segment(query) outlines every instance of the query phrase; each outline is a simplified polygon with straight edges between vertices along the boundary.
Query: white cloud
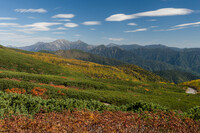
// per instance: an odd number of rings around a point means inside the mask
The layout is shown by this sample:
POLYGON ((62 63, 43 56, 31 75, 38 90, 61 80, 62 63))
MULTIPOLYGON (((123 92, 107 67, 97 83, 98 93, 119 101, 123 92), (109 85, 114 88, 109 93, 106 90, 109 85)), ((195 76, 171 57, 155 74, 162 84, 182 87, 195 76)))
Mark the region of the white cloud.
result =
POLYGON ((108 38, 109 40, 114 41, 121 41, 125 39, 123 38, 108 38))
POLYGON ((7 32, 9 30, 0 30, 0 32, 7 32))
POLYGON ((193 23, 187 23, 174 26, 175 27, 182 27, 191 26, 200 25, 200 22, 197 22, 193 23))
POLYGON ((179 30, 191 27, 200 26, 200 22, 195 22, 193 23, 188 23, 176 25, 171 27, 171 28, 167 29, 153 30, 156 31, 172 31, 179 30))
POLYGON ((133 23, 128 23, 127 25, 133 26, 137 26, 139 24, 133 23))
POLYGON ((16 27, 21 26, 19 24, 15 23, 0 23, 0 27, 16 27))
POLYGON ((30 27, 31 29, 29 30, 34 31, 48 31, 51 29, 48 27, 52 26, 61 24, 62 23, 58 23, 44 22, 37 22, 39 23, 34 23, 29 25, 25 25, 21 27, 30 27))
POLYGON ((50 42, 56 40, 56 38, 53 38, 45 36, 29 36, 20 34, 5 32, 0 32, 0 43, 6 45, 21 46, 25 46, 33 44, 39 41, 46 42, 50 42))
POLYGON ((151 26, 148 28, 157 28, 159 26, 151 26))
POLYGON ((18 29, 15 31, 20 31, 26 33, 31 34, 37 31, 47 31, 51 30, 49 27, 57 25, 59 25, 62 23, 58 23, 44 22, 37 22, 39 23, 28 24, 30 25, 16 26, 23 29, 18 29))
POLYGON ((35 23, 26 25, 22 25, 15 23, 0 23, 0 27, 14 27, 19 29, 15 29, 16 31, 20 31, 26 33, 34 33, 36 31, 47 31, 51 30, 49 27, 57 25, 60 25, 61 23, 43 22, 37 22, 39 23, 35 23))
POLYGON ((63 27, 59 27, 54 30, 66 30, 68 29, 63 27))
POLYGON ((133 19, 141 17, 153 17, 168 16, 183 15, 192 14, 190 13, 194 12, 193 10, 185 8, 162 8, 157 10, 144 12, 129 15, 123 14, 116 14, 109 16, 111 17, 106 18, 106 21, 122 21, 130 19, 133 19))
POLYGON ((150 19, 146 21, 151 21, 152 22, 157 21, 157 19, 150 19))
POLYGON ((5 17, 0 17, 0 20, 16 20, 17 18, 5 17))
POLYGON ((75 15, 73 14, 58 14, 51 17, 54 18, 63 18, 67 19, 75 17, 75 15))
POLYGON ((54 34, 65 34, 65 32, 51 32, 54 34))
POLYGON ((116 14, 111 16, 107 18, 106 17, 106 21, 122 21, 130 19, 132 19, 137 18, 133 15, 129 15, 121 14, 116 14))
POLYGON ((61 19, 56 21, 67 21, 67 22, 72 20, 69 19, 61 19))
POLYGON ((86 21, 81 24, 85 25, 100 25, 102 23, 99 21, 86 21))
POLYGON ((40 9, 15 9, 14 11, 22 13, 46 13, 48 11, 42 8, 38 8, 40 9))
POLYGON ((78 24, 74 23, 67 23, 63 26, 71 28, 78 27, 78 24))
POLYGON ((179 27, 177 28, 173 28, 167 29, 155 30, 153 31, 173 31, 183 29, 187 27, 179 27))
POLYGON ((27 18, 32 19, 36 19, 36 17, 30 16, 27 18))
POLYGON ((90 30, 97 30, 95 28, 91 28, 90 30))
POLYGON ((149 30, 146 28, 143 28, 134 30, 124 31, 128 33, 131 32, 136 32, 145 31, 149 30))
POLYGON ((82 35, 78 34, 75 34, 76 37, 80 37, 82 35))

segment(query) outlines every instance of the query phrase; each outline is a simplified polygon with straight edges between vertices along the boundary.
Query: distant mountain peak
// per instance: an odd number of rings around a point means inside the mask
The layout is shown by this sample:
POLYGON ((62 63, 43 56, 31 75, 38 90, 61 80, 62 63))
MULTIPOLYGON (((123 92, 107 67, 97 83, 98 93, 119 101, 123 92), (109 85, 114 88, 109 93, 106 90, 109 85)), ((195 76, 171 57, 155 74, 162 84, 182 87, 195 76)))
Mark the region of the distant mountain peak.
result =
POLYGON ((110 43, 106 46, 109 47, 117 46, 119 45, 114 43, 110 43))
POLYGON ((93 46, 86 43, 80 40, 72 42, 64 39, 60 39, 56 40, 52 42, 47 43, 43 42, 37 42, 36 44, 29 46, 19 48, 21 49, 31 51, 37 51, 44 50, 53 51, 62 50, 77 49, 81 50, 88 51, 93 48, 93 46))
POLYGON ((81 44, 83 44, 81 43, 87 44, 81 40, 78 40, 73 43, 81 44))
POLYGON ((70 43, 70 41, 63 39, 58 39, 52 42, 53 43, 59 43, 63 44, 66 43, 70 43))

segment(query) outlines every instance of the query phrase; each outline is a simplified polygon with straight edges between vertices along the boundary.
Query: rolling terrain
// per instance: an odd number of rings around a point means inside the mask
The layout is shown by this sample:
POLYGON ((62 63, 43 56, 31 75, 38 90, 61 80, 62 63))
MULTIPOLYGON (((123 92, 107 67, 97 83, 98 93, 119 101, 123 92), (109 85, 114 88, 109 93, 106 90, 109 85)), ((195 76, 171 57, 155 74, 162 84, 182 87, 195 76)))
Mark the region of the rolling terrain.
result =
POLYGON ((58 51, 52 52, 53 54, 66 58, 76 59, 86 61, 92 62, 104 65, 112 65, 110 66, 122 65, 127 64, 127 63, 117 60, 108 58, 101 56, 100 56, 86 52, 79 50, 60 50, 58 51))
MULTIPOLYGON (((39 131, 34 125, 40 125, 40 131, 67 131, 66 121, 70 122, 78 127, 80 123, 75 124, 75 121, 82 121, 84 125, 88 122, 89 127, 94 124, 103 124, 105 119, 100 119, 102 115, 113 120, 118 120, 112 116, 119 116, 128 121, 130 117, 130 122, 125 125, 118 123, 121 129, 127 130, 127 125, 132 126, 134 122, 149 131, 152 131, 149 125, 156 127, 160 130, 171 131, 167 126, 171 123, 181 126, 172 131, 179 131, 183 129, 190 131, 199 131, 198 125, 200 120, 199 103, 200 97, 199 93, 195 95, 186 94, 185 91, 189 85, 185 84, 176 84, 168 82, 159 76, 138 66, 129 64, 124 64, 115 66, 98 64, 93 62, 86 61, 59 56, 51 53, 32 52, 0 46, 0 108, 1 106, 0 115, 0 131, 4 132, 9 131, 9 132, 28 131, 39 131), (49 119, 58 118, 59 124, 66 127, 61 127, 49 119), (154 124, 150 122, 153 116, 154 124), (54 128, 47 128, 51 125, 54 125, 54 128), (139 124, 138 119, 144 122, 139 124), (27 126, 27 121, 32 125, 27 126), (67 117, 63 119, 65 115, 73 117, 67 117), (159 126, 162 121, 163 125, 159 126), (186 123, 189 127, 185 127, 186 123), (33 119, 28 119, 32 117, 33 119)), ((113 129, 105 128, 109 131, 114 131, 114 126, 110 125, 113 129)), ((73 131, 73 126, 69 126, 68 130, 73 131)), ((112 59, 105 58, 106 62, 112 59)), ((75 49, 75 56, 78 53, 75 49)), ((85 129, 80 128, 80 132, 85 129)), ((94 57, 98 59, 100 56, 94 57)), ((73 50, 69 52, 74 52, 73 50)))
POLYGON ((117 65, 125 63, 126 64, 133 64, 142 67, 142 68, 150 71, 155 72, 164 78, 175 83, 185 81, 192 80, 196 78, 194 77, 199 77, 200 72, 199 69, 200 65, 200 61, 199 57, 200 49, 192 48, 188 49, 184 49, 173 47, 168 47, 160 44, 150 45, 143 46, 135 44, 129 45, 122 45, 114 44, 102 45, 96 46, 88 44, 79 40, 79 41, 72 42, 65 40, 61 39, 53 42, 47 43, 39 42, 33 45, 19 48, 30 51, 39 51, 44 50, 49 51, 53 54, 56 50, 57 52, 55 53, 61 56, 66 57, 88 61, 106 65, 117 65), (171 72, 166 75, 166 71, 178 71, 178 75, 177 73, 175 77, 171 72), (188 73, 187 75, 192 75, 185 78, 180 78, 186 74, 181 71, 188 73), (69 51, 67 52, 61 51, 63 50, 72 50, 69 55, 69 51), (85 52, 75 51, 73 49, 84 51, 85 52), (175 78, 169 78, 173 76, 175 78), (98 55, 102 57, 98 57, 98 55))

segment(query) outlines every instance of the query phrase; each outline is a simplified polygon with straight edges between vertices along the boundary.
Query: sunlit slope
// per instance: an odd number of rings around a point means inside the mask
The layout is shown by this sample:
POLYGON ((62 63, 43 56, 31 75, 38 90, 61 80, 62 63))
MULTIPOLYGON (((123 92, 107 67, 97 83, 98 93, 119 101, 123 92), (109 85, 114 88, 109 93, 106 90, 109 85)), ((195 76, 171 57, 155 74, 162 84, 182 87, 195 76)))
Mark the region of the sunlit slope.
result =
POLYGON ((16 71, 32 73, 43 74, 63 75, 74 75, 72 72, 68 71, 57 65, 39 60, 25 54, 22 53, 27 53, 32 54, 32 52, 25 51, 13 49, 11 49, 1 46, 0 49, 0 69, 16 71))
POLYGON ((196 88, 199 93, 200 91, 200 79, 195 80, 190 81, 186 82, 180 84, 183 85, 195 88, 195 90, 196 88))
POLYGON ((55 64, 71 71, 83 73, 88 76, 93 78, 106 79, 114 79, 130 81, 164 81, 160 77, 139 67, 135 66, 130 67, 124 66, 119 67, 104 65, 98 64, 91 62, 74 59, 68 59, 57 56, 52 54, 42 53, 35 53, 31 54, 24 54, 48 63, 55 64), (142 71, 143 71, 143 73, 139 73, 142 71), (129 71, 126 70, 129 69, 129 71))

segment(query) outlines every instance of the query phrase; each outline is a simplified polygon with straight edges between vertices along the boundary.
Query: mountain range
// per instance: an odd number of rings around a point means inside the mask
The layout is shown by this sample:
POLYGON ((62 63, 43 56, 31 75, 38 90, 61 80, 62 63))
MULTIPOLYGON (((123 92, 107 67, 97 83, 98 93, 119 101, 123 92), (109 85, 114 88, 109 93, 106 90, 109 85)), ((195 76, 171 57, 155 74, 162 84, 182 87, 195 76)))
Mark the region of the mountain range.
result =
POLYGON ((39 42, 33 45, 24 47, 18 47, 21 49, 31 51, 42 51, 40 50, 52 51, 56 54, 67 58, 71 58, 94 62, 101 64, 107 65, 111 65, 132 64, 137 65, 145 69, 150 71, 155 72, 159 75, 171 81, 175 82, 179 82, 187 80, 188 78, 181 78, 184 76, 189 77, 189 80, 192 80, 200 77, 200 48, 182 48, 170 47, 160 44, 156 44, 143 46, 136 44, 124 45, 120 45, 112 43, 107 45, 99 45, 97 46, 88 44, 84 42, 79 40, 73 42, 62 39, 49 42, 50 43, 39 42), (74 48, 82 51, 73 51, 74 48), (181 77, 179 78, 172 78, 171 79, 172 75, 176 77, 181 77), (72 50, 72 51, 64 51, 62 50, 72 50), (172 73, 173 70, 176 73, 172 73))

